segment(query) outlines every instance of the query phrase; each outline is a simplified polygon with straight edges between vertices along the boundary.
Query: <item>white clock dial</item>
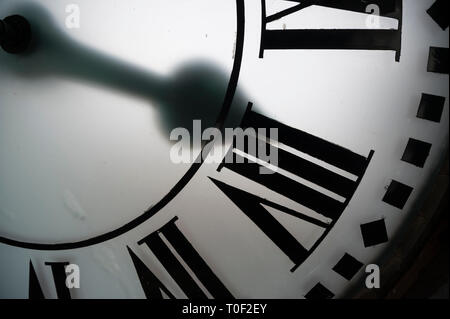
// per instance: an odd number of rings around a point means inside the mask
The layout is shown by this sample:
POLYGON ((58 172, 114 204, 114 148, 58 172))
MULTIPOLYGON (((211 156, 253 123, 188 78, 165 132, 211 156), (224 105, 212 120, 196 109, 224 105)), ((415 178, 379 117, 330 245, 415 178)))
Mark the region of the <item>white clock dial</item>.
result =
POLYGON ((219 1, 212 7, 208 1, 172 2, 164 5, 142 1, 112 4, 107 1, 79 2, 80 28, 67 28, 69 15, 65 12, 67 2, 13 1, 2 1, 1 13, 7 15, 21 9, 35 27, 34 52, 26 56, 2 55, 2 78, 1 142, 2 158, 0 172, 2 182, 0 194, 2 205, 1 224, 2 234, 29 241, 44 242, 61 242, 76 241, 112 230, 134 219, 151 206, 156 205, 185 174, 191 164, 174 163, 170 160, 171 142, 169 137, 172 129, 185 124, 179 114, 193 117, 197 115, 185 97, 190 82, 212 76, 220 79, 213 102, 207 112, 216 118, 221 108, 233 62, 236 18, 234 4, 227 1, 219 1), (204 19, 191 19, 199 9, 204 13, 204 19), (99 19, 98 13, 105 17, 118 17, 114 18, 99 19), (50 219, 56 227, 48 227, 50 219))
POLYGON ((345 297, 351 287, 364 288, 364 266, 380 262, 379 256, 388 254, 398 234, 412 222, 448 153, 448 21, 440 13, 447 3, 433 0, 345 1, 256 0, 130 1, 125 2, 79 1, 75 6, 65 1, 3 1, 0 5, 0 18, 19 13, 29 21, 34 36, 29 48, 21 54, 0 53, 0 296, 10 298, 274 298, 303 299, 345 297), (175 138, 183 130, 194 138, 213 127, 232 130, 238 126, 246 130, 248 144, 240 145, 242 135, 210 145, 211 138, 188 145, 188 161, 174 161, 175 138), (70 289, 64 283, 68 263, 80 268, 80 286, 70 289), (251 143, 257 141, 259 153, 252 153, 251 143))

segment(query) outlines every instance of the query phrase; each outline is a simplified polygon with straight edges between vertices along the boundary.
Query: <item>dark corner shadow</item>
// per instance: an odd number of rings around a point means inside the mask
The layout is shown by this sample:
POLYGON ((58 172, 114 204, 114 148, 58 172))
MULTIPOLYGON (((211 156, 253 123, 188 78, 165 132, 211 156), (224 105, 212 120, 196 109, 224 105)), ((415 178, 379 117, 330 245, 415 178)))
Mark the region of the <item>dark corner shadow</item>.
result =
MULTIPOLYGON (((214 127, 223 104, 229 81, 230 76, 214 65, 199 61, 184 64, 169 77, 164 77, 142 69, 126 61, 122 61, 107 54, 88 47, 71 39, 54 21, 46 9, 35 3, 30 3, 14 7, 14 14, 18 14, 27 18, 31 25, 33 37, 29 50, 19 56, 0 54, 0 66, 8 72, 17 74, 32 80, 38 81, 40 77, 51 76, 61 76, 87 82, 151 100, 158 108, 161 134, 169 140, 170 133, 174 128, 181 127, 192 130, 193 120, 202 120, 202 128, 214 127)), ((240 107, 231 108, 231 112, 227 118, 227 127, 234 127, 239 125, 242 115, 248 101, 243 93, 237 90, 232 104, 240 107)))

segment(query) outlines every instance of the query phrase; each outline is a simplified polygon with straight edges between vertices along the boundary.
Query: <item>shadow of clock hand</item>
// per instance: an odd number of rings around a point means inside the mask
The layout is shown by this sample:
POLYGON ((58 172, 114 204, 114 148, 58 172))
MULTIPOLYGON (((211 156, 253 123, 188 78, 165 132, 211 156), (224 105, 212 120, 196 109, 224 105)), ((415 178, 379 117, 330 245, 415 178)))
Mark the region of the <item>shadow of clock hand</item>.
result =
MULTIPOLYGON (((202 128, 215 126, 217 118, 222 106, 228 86, 229 76, 213 65, 202 62, 194 62, 184 65, 168 77, 162 76, 88 47, 73 40, 61 30, 46 9, 36 4, 31 3, 14 8, 14 13, 19 14, 27 18, 31 25, 33 34, 33 40, 28 51, 19 55, 0 54, 0 67, 9 71, 35 81, 44 76, 53 77, 64 77, 120 91, 124 93, 148 99, 158 106, 160 118, 159 124, 162 134, 169 139, 170 132, 175 128, 182 127, 191 130, 193 121, 197 119, 202 120, 202 128)), ((237 126, 247 102, 242 92, 237 92, 234 101, 242 109, 228 115, 227 126, 237 126)))

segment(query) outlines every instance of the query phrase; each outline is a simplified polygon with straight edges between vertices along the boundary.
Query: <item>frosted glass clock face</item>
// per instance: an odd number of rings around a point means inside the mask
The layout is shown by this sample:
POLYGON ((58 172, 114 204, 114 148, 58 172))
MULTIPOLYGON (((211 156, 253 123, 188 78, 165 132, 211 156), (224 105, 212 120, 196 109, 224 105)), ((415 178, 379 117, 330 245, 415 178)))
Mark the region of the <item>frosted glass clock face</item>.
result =
MULTIPOLYGON (((190 165, 174 163, 170 160, 170 132, 177 123, 177 114, 190 105, 183 99, 168 101, 175 95, 186 94, 175 86, 188 86, 192 77, 207 76, 230 77, 236 21, 234 4, 222 1, 211 7, 207 1, 161 4, 146 1, 124 2, 111 7, 106 0, 94 3, 79 3, 80 27, 67 29, 68 19, 64 10, 66 2, 55 2, 51 4, 2 2, 3 13, 22 5, 25 10, 34 11, 29 21, 37 23, 35 52, 25 57, 3 56, 2 79, 2 170, 2 233, 37 241, 53 242, 77 240, 121 226, 160 201, 185 173, 190 165), (205 18, 186 23, 199 9, 205 14, 205 18), (99 20, 96 12, 103 12, 112 18, 99 20), (218 75, 208 73, 208 65, 216 66, 218 75), (58 226, 49 228, 49 221, 58 226), (120 23, 113 17, 122 17, 120 23)), ((226 80, 216 88, 218 97, 211 104, 211 113, 218 116, 226 89, 226 80)))
POLYGON ((17 13, 29 21, 34 38, 26 51, 20 54, 0 53, 0 296, 10 298, 44 297, 49 298, 326 298, 343 296, 349 286, 362 283, 363 266, 375 262, 416 209, 448 152, 448 21, 441 14, 446 2, 430 0, 352 1, 218 0, 166 1, 156 0, 106 1, 5 1, 0 2, 0 19, 17 13), (219 127, 223 133, 238 127, 247 130, 246 146, 227 138, 224 143, 195 139, 219 127), (69 264, 79 266, 79 288, 66 288, 64 277, 69 264), (184 160, 177 160, 180 132, 189 132, 191 144, 183 150, 184 160), (268 152, 250 152, 252 142, 268 152))

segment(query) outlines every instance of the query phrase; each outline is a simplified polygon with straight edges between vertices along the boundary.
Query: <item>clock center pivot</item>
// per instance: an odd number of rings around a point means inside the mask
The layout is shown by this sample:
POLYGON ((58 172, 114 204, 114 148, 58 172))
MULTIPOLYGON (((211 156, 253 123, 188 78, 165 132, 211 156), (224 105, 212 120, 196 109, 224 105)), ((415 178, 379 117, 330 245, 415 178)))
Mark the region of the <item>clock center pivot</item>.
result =
POLYGON ((3 49, 8 53, 13 54, 18 54, 23 52, 27 50, 31 41, 32 35, 31 28, 29 22, 23 17, 19 15, 11 15, 0 21, 0 44, 3 49))

